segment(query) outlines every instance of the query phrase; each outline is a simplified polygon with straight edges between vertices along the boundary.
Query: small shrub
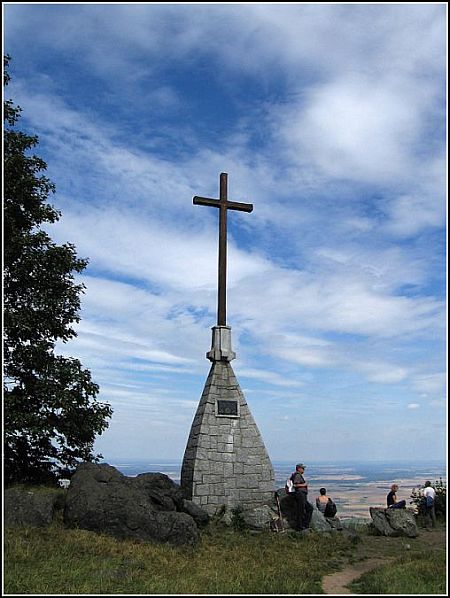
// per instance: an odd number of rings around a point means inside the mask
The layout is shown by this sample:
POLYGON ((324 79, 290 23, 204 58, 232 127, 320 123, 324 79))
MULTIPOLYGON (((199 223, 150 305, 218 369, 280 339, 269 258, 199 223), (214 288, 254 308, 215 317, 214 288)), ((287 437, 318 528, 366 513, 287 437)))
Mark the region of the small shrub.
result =
POLYGON ((247 528, 244 518, 242 514, 243 510, 242 506, 239 505, 237 506, 231 510, 232 516, 232 527, 237 531, 241 531, 247 528))

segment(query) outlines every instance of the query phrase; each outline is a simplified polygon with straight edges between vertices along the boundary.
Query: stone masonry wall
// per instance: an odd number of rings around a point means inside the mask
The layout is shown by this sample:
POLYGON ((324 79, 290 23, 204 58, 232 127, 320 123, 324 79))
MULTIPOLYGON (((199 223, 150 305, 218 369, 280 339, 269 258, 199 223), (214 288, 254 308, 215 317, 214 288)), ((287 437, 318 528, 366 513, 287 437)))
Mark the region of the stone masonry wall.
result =
POLYGON ((191 429, 183 461, 181 476, 181 484, 185 497, 201 506, 210 514, 214 514, 222 505, 232 508, 239 506, 249 507, 272 502, 274 489, 274 471, 262 439, 231 366, 228 361, 215 361, 212 365, 191 429), (238 401, 238 416, 217 416, 218 402, 225 400, 238 401))

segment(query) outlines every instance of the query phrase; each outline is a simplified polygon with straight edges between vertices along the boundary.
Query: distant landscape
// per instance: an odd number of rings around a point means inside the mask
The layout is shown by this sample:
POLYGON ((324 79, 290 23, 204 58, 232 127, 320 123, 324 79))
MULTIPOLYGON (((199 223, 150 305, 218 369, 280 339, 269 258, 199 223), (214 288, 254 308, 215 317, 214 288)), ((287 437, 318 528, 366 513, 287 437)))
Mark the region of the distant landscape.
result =
MULTIPOLYGON (((446 465, 444 461, 433 461, 417 463, 393 462, 314 463, 308 464, 304 475, 309 485, 308 501, 313 502, 321 487, 326 487, 328 495, 332 497, 338 507, 338 515, 344 518, 353 516, 369 518, 369 506, 385 506, 386 496, 394 482, 399 485, 398 498, 406 500, 408 506, 412 489, 422 486, 427 479, 433 482, 441 478, 446 482, 446 465)), ((166 474, 174 481, 180 483, 181 463, 177 460, 127 460, 113 459, 108 462, 125 475, 132 476, 147 472, 160 472, 166 474)), ((286 480, 295 468, 295 463, 283 461, 273 461, 277 489, 283 488, 286 480)))

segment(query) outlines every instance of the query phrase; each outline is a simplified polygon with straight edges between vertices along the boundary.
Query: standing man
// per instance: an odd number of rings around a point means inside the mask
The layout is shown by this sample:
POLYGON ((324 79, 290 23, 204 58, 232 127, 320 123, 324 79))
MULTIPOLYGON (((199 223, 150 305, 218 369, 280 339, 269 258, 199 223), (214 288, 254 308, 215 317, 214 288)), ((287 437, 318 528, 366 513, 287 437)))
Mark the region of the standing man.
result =
POLYGON ((427 527, 431 526, 434 527, 436 526, 435 503, 436 492, 432 486, 430 481, 426 481, 425 486, 423 492, 425 499, 426 517, 427 527))
POLYGON ((295 490, 294 495, 296 502, 296 523, 297 531, 301 531, 308 528, 311 519, 313 508, 308 502, 307 499, 308 487, 303 475, 306 466, 302 463, 296 465, 296 471, 292 474, 291 478, 295 490))

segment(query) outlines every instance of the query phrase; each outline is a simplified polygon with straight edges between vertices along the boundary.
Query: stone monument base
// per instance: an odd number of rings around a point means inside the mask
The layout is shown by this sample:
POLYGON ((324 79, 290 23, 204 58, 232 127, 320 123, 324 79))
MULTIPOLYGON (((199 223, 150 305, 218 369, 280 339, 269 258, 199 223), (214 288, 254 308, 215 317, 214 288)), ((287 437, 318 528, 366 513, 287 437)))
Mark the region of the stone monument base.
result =
MULTIPOLYGON (((220 351, 218 336, 213 336, 213 346, 208 356, 213 362, 191 429, 183 461, 181 476, 181 485, 185 498, 199 505, 210 514, 215 514, 223 505, 229 509, 239 507, 248 508, 263 504, 272 504, 274 492, 274 471, 261 436, 244 397, 228 359, 233 358, 234 354, 231 350, 231 343, 225 335, 228 357, 219 361, 213 359, 212 352, 220 351)), ((220 337, 224 337, 222 329, 220 337)))

